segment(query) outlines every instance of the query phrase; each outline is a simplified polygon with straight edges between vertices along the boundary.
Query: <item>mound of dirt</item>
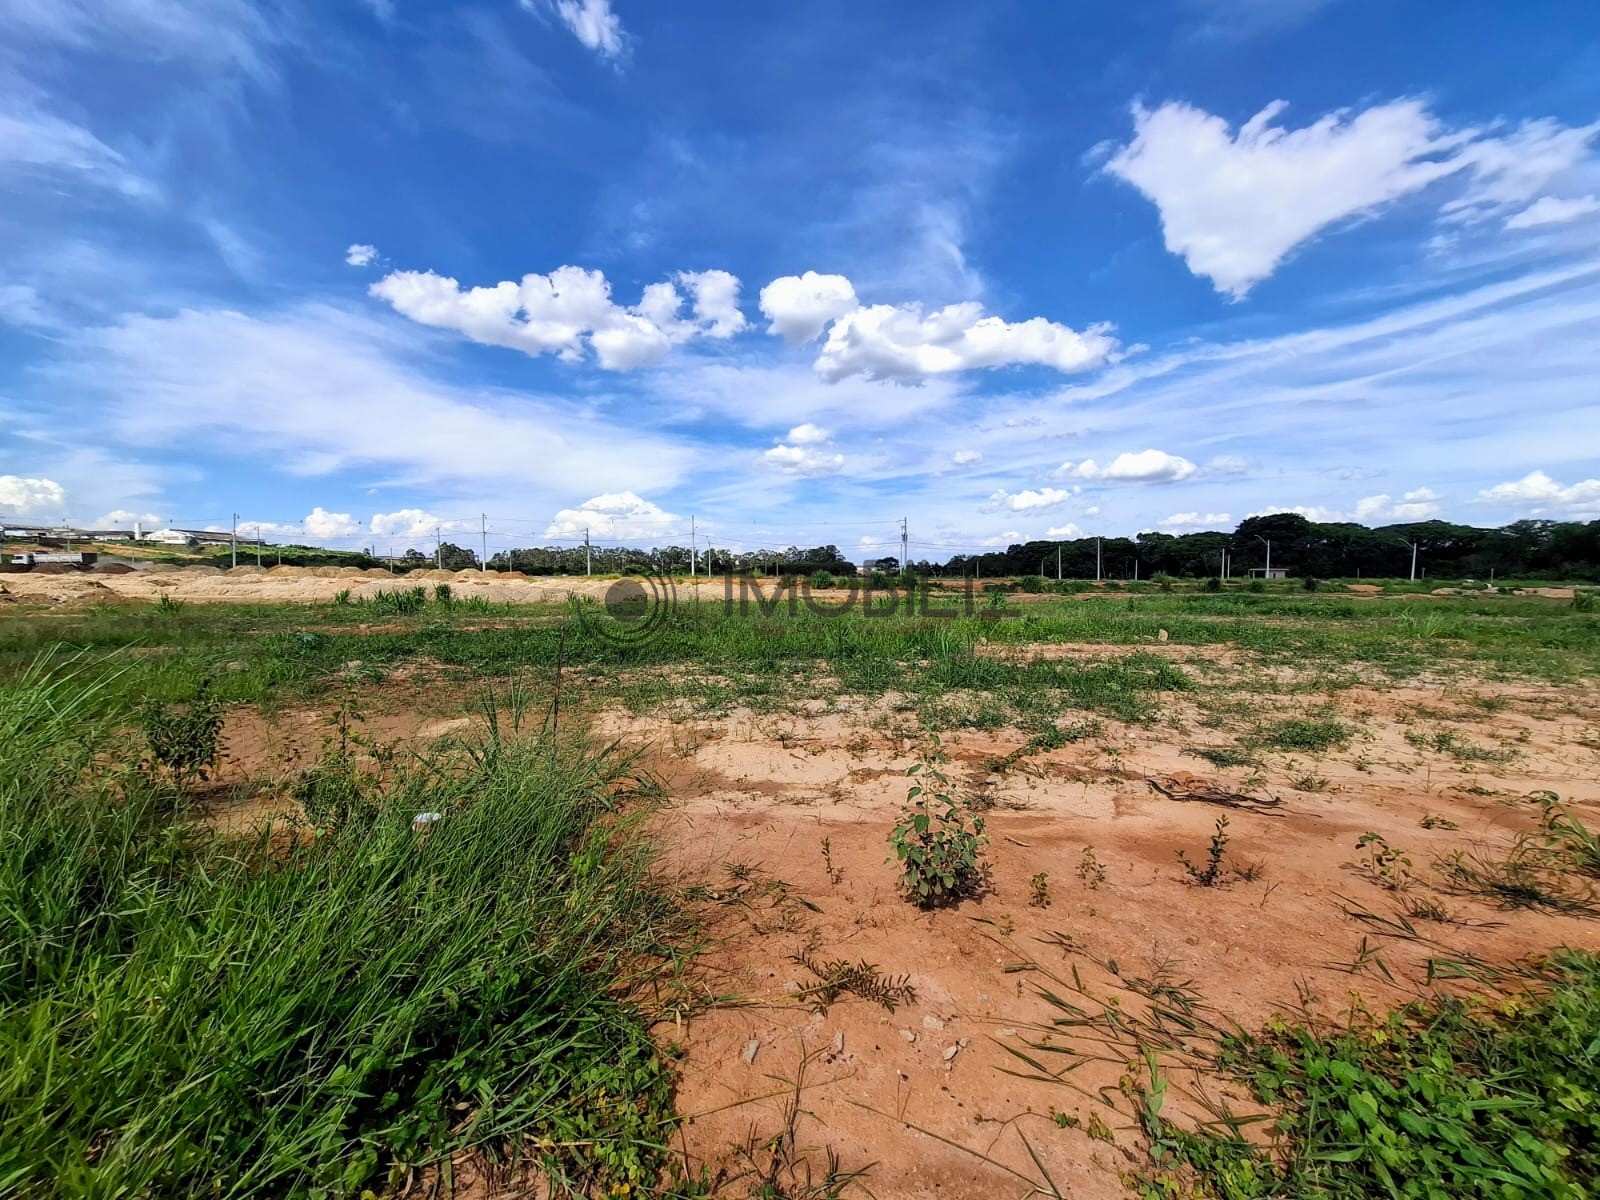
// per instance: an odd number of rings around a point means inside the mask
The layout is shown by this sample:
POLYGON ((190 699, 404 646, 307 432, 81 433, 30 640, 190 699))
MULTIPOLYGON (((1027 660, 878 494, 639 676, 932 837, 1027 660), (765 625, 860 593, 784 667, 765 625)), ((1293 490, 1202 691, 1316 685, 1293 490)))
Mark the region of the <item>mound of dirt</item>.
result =
POLYGON ((371 568, 360 572, 362 576, 369 578, 377 578, 386 579, 394 577, 392 572, 382 568, 371 568))
POLYGON ((300 566, 279 564, 267 569, 267 574, 282 577, 290 577, 305 576, 306 568, 300 566))
POLYGON ((308 575, 320 578, 340 578, 342 569, 334 566, 319 566, 306 569, 308 575))
POLYGON ((132 574, 136 569, 124 563, 102 563, 95 565, 92 569, 96 574, 117 575, 132 574))
POLYGON ((1381 586, 1370 584, 1356 583, 1347 585, 1347 589, 1350 593, 1360 595, 1372 595, 1381 594, 1382 590, 1381 586))
POLYGON ((214 576, 223 574, 222 569, 214 566, 204 565, 191 565, 176 569, 187 575, 197 575, 214 576))
POLYGON ((339 578, 350 579, 364 578, 366 573, 363 569, 351 566, 347 566, 338 568, 339 578))

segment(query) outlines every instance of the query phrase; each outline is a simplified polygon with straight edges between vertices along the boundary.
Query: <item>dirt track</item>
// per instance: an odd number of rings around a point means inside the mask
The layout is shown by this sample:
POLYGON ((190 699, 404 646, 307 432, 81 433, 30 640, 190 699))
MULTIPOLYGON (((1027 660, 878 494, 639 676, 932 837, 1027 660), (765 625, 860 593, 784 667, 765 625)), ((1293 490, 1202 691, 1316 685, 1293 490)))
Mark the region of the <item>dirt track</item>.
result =
MULTIPOLYGON (((381 569, 274 567, 241 567, 224 570, 208 567, 160 569, 117 574, 90 572, 62 574, 24 573, 0 575, 0 603, 7 599, 27 603, 115 602, 121 600, 156 601, 165 596, 192 603, 269 603, 300 604, 332 601, 339 592, 348 590, 354 598, 365 598, 384 591, 448 583, 459 599, 479 596, 495 603, 527 604, 560 603, 574 595, 601 599, 616 579, 576 577, 529 577, 516 573, 426 570, 398 576, 381 569)), ((700 581, 698 587, 721 586, 721 579, 700 581)), ((691 585, 678 581, 680 595, 691 585)))

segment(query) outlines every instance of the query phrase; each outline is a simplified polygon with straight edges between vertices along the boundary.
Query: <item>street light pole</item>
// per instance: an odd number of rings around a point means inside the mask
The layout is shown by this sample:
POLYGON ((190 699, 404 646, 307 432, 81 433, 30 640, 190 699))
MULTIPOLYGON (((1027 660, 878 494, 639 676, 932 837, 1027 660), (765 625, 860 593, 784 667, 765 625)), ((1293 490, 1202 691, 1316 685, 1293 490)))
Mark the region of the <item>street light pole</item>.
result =
POLYGON ((1267 578, 1271 578, 1271 540, 1259 535, 1255 535, 1257 539, 1263 542, 1267 548, 1266 553, 1266 562, 1265 573, 1267 578))

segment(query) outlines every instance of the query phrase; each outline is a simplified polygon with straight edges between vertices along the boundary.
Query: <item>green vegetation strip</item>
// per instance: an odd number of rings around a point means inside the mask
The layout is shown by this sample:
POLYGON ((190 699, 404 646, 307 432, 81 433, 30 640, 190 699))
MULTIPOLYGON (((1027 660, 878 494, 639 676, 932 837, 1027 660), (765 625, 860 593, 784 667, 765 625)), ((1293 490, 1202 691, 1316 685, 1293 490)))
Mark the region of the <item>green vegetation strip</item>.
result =
POLYGON ((1146 1197, 1197 1195, 1230 1199, 1326 1197, 1330 1200, 1488 1198, 1495 1200, 1582 1200, 1600 1191, 1600 957, 1571 951, 1552 958, 1543 974, 1540 991, 1504 1001, 1448 998, 1412 1006, 1333 1034, 1279 1022, 1259 1036, 1226 1039, 1220 1065, 1274 1110, 1282 1154, 1271 1153, 1229 1132, 1184 1132, 1160 1116, 1160 1079, 1146 1092, 1145 1125, 1158 1171, 1143 1183, 1146 1197))
POLYGON ((437 753, 354 783, 364 802, 341 806, 339 825, 314 837, 230 840, 199 828, 165 775, 123 761, 104 699, 68 672, 33 670, 0 689, 0 1197, 347 1196, 395 1182, 407 1168, 470 1147, 531 1157, 560 1195, 656 1180, 672 1120, 671 1078, 628 995, 663 968, 681 928, 666 897, 649 882, 647 848, 615 806, 627 763, 575 744, 491 742, 437 753), (414 831, 414 813, 442 812, 442 819, 414 831))

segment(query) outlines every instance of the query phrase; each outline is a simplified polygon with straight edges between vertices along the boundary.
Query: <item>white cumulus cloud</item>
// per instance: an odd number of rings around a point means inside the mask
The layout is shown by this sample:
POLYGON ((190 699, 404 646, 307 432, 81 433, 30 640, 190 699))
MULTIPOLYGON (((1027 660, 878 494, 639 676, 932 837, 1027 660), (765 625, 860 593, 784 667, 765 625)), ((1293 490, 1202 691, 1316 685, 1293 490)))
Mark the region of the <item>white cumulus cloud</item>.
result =
POLYGON ((595 496, 576 507, 558 510, 543 534, 549 538, 577 539, 587 535, 592 539, 639 539, 666 536, 681 519, 630 491, 595 496))
POLYGON ((1363 498, 1357 502, 1353 516, 1355 521, 1363 523, 1424 521, 1437 517, 1442 510, 1439 501, 1441 497, 1429 488, 1424 487, 1405 493, 1397 503, 1388 493, 1363 498))
POLYGON ((1000 489, 989 496, 989 507, 1014 511, 1027 511, 1055 507, 1072 499, 1073 493, 1067 490, 1045 487, 1035 490, 1031 489, 1013 493, 1000 489))
POLYGON ((1102 468, 1094 459, 1086 459, 1075 465, 1069 462, 1062 465, 1058 473, 1060 477, 1112 482, 1166 483, 1187 479, 1198 471, 1196 464, 1184 457, 1153 449, 1148 449, 1140 452, 1123 452, 1102 468))
POLYGON ((828 430, 811 423, 806 422, 792 428, 783 440, 794 445, 815 445, 827 443, 832 440, 832 433, 828 430))
POLYGON ((1159 209, 1167 250, 1182 257, 1192 273, 1209 278, 1218 291, 1238 300, 1274 272, 1293 250, 1335 224, 1370 214, 1450 176, 1460 176, 1459 192, 1437 209, 1442 220, 1462 224, 1507 216, 1510 229, 1535 223, 1543 212, 1562 220, 1563 207, 1529 207, 1542 191, 1585 162, 1600 131, 1600 123, 1569 127, 1550 119, 1529 120, 1514 128, 1450 129, 1431 114, 1422 99, 1402 98, 1355 111, 1339 110, 1295 130, 1276 123, 1288 104, 1275 100, 1234 131, 1224 118, 1178 101, 1134 110, 1135 136, 1111 157, 1103 169, 1140 190, 1159 209))
POLYGON ((1563 485, 1541 470, 1534 470, 1519 480, 1499 484, 1478 493, 1478 501, 1514 509, 1533 515, 1556 515, 1586 519, 1600 517, 1600 479, 1589 479, 1569 485, 1563 485))
POLYGON ((925 313, 920 303, 863 306, 846 276, 811 273, 775 279, 762 290, 759 305, 769 320, 768 330, 795 344, 814 340, 826 330, 828 335, 813 365, 818 377, 832 384, 853 376, 915 384, 937 376, 973 369, 1020 365, 1042 365, 1064 372, 1085 370, 1101 365, 1118 350, 1108 325, 1097 325, 1080 332, 1039 317, 1014 323, 986 314, 978 302, 963 302, 925 313))
POLYGON ((1019 365, 1044 365, 1064 372, 1090 369, 1105 362, 1118 345, 1105 326, 1094 326, 1081 333, 1039 317, 1011 324, 996 316, 984 316, 979 302, 963 302, 924 315, 920 305, 862 307, 835 320, 815 364, 818 376, 830 383, 858 374, 871 379, 915 383, 930 377, 971 369, 1019 365))
POLYGON ((614 303, 604 272, 563 265, 547 275, 529 274, 519 280, 463 290, 458 281, 429 272, 396 271, 373 284, 369 292, 417 323, 458 332, 474 341, 516 349, 532 356, 552 353, 569 362, 581 361, 590 348, 603 369, 623 371, 658 362, 675 346, 697 337, 728 338, 743 328, 744 319, 738 308, 739 280, 724 271, 682 272, 671 281, 647 285, 638 304, 630 308, 614 303), (684 284, 692 301, 692 318, 681 316, 684 298, 676 283, 684 284))
POLYGON ((138 525, 147 530, 158 528, 166 523, 164 519, 156 514, 123 509, 116 509, 102 515, 95 523, 95 529, 125 529, 138 525))
POLYGON ((761 310, 769 320, 768 331, 794 343, 811 341, 820 335, 831 321, 860 307, 852 282, 842 275, 831 275, 808 271, 800 276, 786 276, 774 280, 761 290, 759 301, 761 310))
POLYGON ((469 522, 444 520, 421 508, 404 508, 390 513, 373 514, 369 526, 371 533, 380 537, 429 538, 456 530, 465 530, 472 527, 469 522))
POLYGON ((1085 536, 1082 528, 1076 524, 1070 522, 1063 525, 1049 528, 1045 531, 1045 537, 1066 540, 1076 539, 1085 536))
POLYGON ((1136 187, 1160 209, 1167 250, 1183 257, 1191 272, 1208 277, 1219 291, 1238 299, 1272 273, 1294 248, 1334 222, 1374 209, 1461 169, 1465 163, 1438 157, 1456 144, 1418 99, 1402 99, 1353 113, 1336 112, 1296 130, 1274 124, 1287 105, 1283 100, 1270 103, 1234 133, 1224 119, 1178 101, 1135 111, 1135 137, 1109 160, 1106 170, 1136 187))
POLYGON ((66 493, 62 485, 51 479, 4 474, 0 476, 0 515, 15 517, 46 517, 57 520, 62 519, 66 493))
POLYGON ((951 462, 957 466, 969 466, 983 462, 983 456, 981 452, 973 450, 961 450, 954 452, 951 456, 951 462))
POLYGON ((345 260, 348 265, 355 267, 365 267, 371 264, 377 257, 377 248, 369 244, 352 244, 347 248, 345 260))

